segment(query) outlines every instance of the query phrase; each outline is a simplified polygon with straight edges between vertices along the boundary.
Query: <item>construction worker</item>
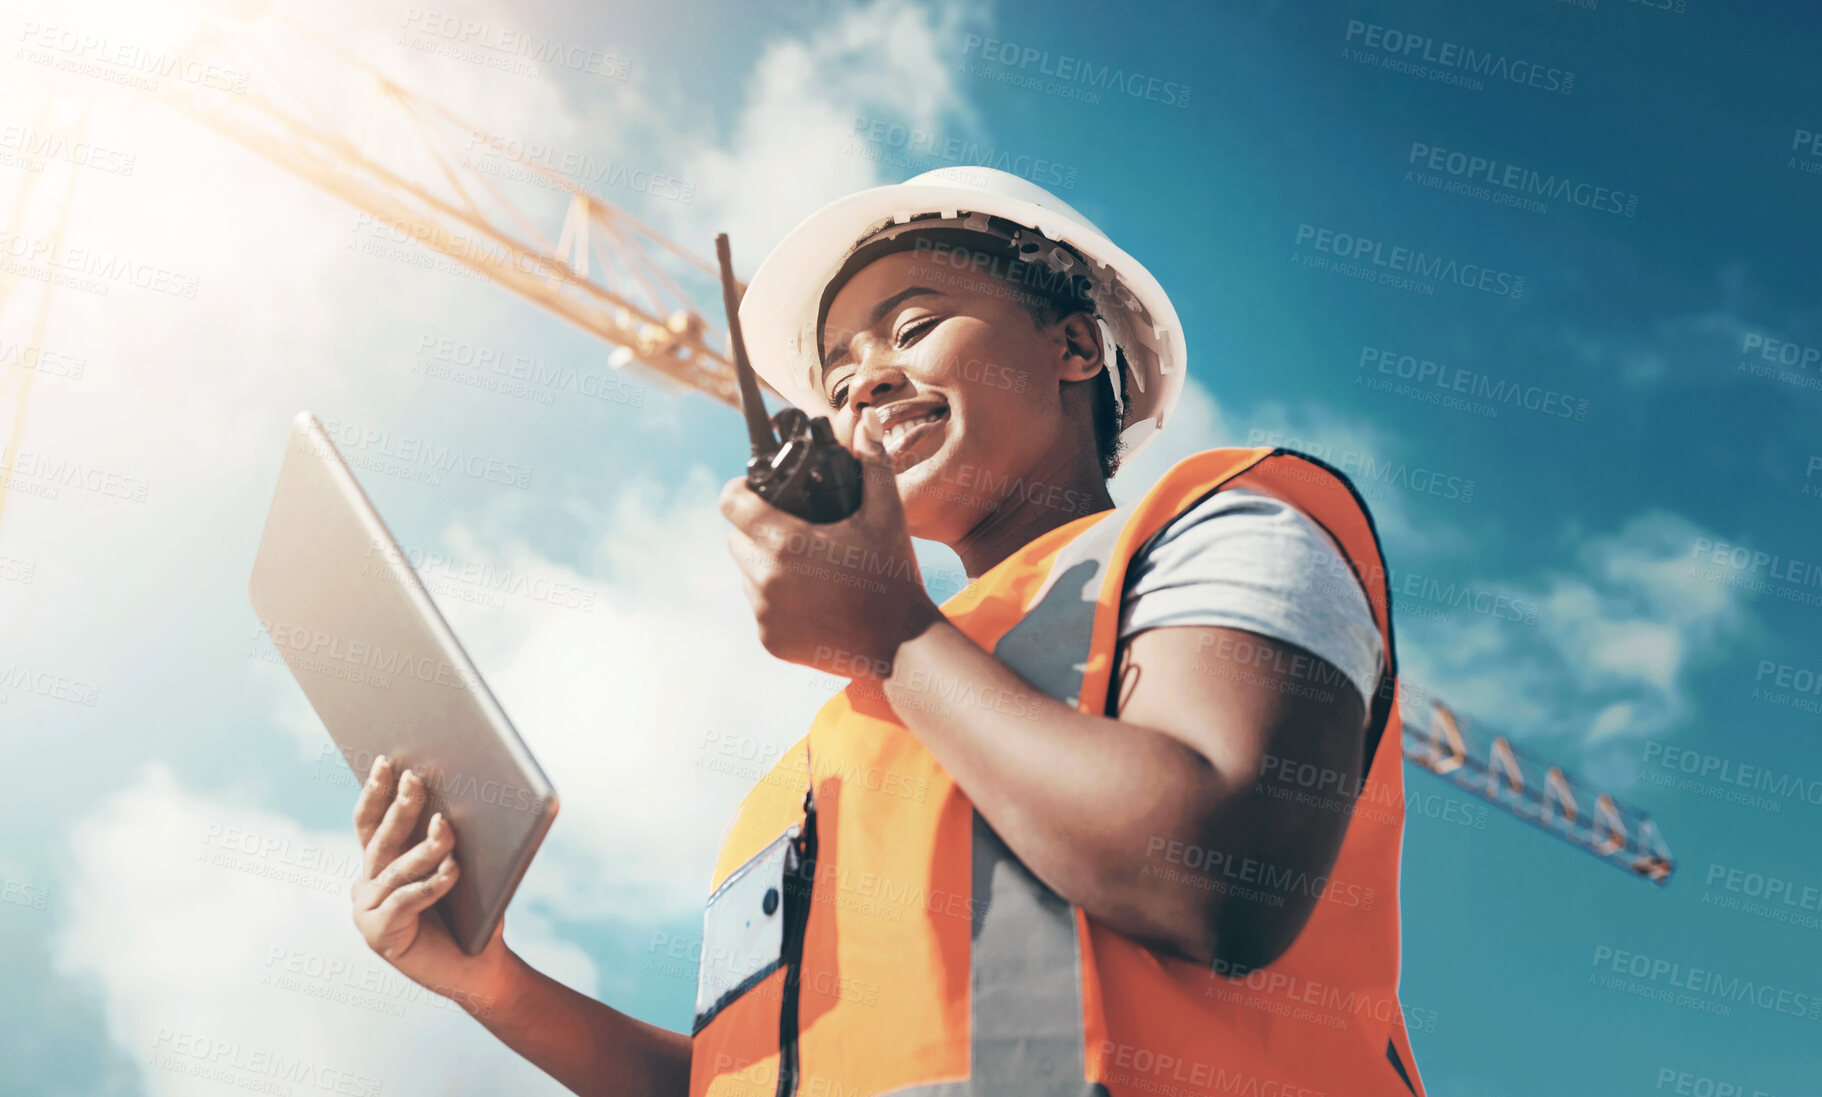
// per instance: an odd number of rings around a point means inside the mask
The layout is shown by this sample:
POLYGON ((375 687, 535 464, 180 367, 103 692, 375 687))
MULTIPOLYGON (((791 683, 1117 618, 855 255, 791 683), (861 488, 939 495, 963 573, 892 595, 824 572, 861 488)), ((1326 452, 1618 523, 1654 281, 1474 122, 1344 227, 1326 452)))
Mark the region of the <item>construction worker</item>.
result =
POLYGON ((1313 459, 1273 448, 1205 450, 1178 463, 1131 506, 1114 509, 1106 480, 1168 420, 1185 378, 1184 337, 1171 301, 1147 270, 1056 196, 1005 172, 948 168, 832 202, 791 232, 755 273, 740 310, 754 369, 792 404, 830 420, 867 471, 860 511, 837 523, 811 524, 775 508, 734 479, 720 501, 763 645, 777 657, 851 679, 746 799, 728 831, 708 899, 694 1023, 688 1036, 637 1022, 532 970, 496 938, 478 957, 464 957, 425 910, 454 883, 453 838, 440 820, 420 846, 404 848, 423 801, 423 784, 378 761, 355 811, 367 868, 355 890, 356 922, 373 948, 409 976, 456 999, 505 1042, 579 1094, 1100 1094, 1423 1095, 1397 994, 1403 797, 1394 651, 1384 566, 1370 516, 1344 476, 1313 459), (913 562, 913 536, 953 547, 972 582, 938 607, 913 562))

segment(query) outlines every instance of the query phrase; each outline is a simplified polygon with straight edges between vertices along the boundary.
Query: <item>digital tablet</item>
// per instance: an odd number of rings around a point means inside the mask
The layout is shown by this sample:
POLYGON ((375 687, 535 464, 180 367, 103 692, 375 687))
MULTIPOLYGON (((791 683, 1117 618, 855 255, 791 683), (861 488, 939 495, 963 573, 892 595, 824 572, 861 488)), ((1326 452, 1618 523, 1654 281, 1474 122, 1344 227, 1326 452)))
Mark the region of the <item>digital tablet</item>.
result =
POLYGON ((411 841, 423 839, 432 813, 442 811, 454 829, 460 875, 436 908, 465 954, 475 955, 486 945, 559 809, 557 794, 481 677, 317 418, 305 411, 295 418, 248 590, 261 624, 356 776, 363 783, 375 757, 382 753, 423 776, 429 796, 411 841))

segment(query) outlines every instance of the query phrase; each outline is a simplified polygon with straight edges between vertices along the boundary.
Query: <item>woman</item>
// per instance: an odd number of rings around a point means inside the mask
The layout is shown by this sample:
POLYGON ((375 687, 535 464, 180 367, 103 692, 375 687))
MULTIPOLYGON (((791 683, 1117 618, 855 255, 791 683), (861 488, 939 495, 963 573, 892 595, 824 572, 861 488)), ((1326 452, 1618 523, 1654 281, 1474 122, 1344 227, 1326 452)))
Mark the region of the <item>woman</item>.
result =
POLYGON ((1022 179, 985 169, 946 169, 836 201, 795 229, 758 271, 740 309, 756 370, 791 402, 831 423, 868 472, 859 513, 817 526, 775 509, 735 479, 720 500, 763 644, 775 656, 852 679, 741 808, 721 853, 707 914, 695 1020, 689 1037, 636 1022, 531 970, 496 938, 479 957, 462 957, 427 909, 454 881, 453 838, 439 821, 419 847, 403 848, 423 801, 422 785, 378 762, 355 810, 369 877, 355 887, 356 922, 373 948, 407 975, 464 1003, 496 1035, 578 1093, 1207 1093, 1421 1093, 1396 993, 1402 793, 1389 610, 1371 517, 1338 472, 1284 450, 1210 450, 1180 462, 1130 508, 1115 510, 1105 480, 1163 424, 1184 378, 1182 336, 1173 307, 1151 275, 1066 204, 1022 179), (974 580, 940 608, 918 581, 912 536, 952 546, 974 580), (1352 810, 1369 787, 1375 812, 1352 810))

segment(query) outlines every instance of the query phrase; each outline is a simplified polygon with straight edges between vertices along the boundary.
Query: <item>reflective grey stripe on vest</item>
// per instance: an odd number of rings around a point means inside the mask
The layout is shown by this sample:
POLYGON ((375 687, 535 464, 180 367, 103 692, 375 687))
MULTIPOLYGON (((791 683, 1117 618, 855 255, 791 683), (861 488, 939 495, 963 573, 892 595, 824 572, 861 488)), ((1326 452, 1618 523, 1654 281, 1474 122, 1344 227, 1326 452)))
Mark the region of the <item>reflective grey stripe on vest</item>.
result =
POLYGON ((1060 550, 1037 602, 995 645, 994 655, 1045 692, 1071 706, 1076 707, 1091 645, 1092 626, 1100 587, 1115 544, 1130 515, 1118 509, 1106 515, 1060 550))
MULTIPOLYGON (((1085 1080, 1081 958, 1074 907, 1033 876, 977 812, 973 815, 970 1016, 970 1078, 892 1091, 902 1097, 1107 1097, 1105 1087, 1085 1080)), ((1127 514, 1113 511, 1061 550, 1035 606, 996 644, 993 654, 1051 696, 1076 705, 1089 652, 1093 619, 1102 578, 1127 514)))

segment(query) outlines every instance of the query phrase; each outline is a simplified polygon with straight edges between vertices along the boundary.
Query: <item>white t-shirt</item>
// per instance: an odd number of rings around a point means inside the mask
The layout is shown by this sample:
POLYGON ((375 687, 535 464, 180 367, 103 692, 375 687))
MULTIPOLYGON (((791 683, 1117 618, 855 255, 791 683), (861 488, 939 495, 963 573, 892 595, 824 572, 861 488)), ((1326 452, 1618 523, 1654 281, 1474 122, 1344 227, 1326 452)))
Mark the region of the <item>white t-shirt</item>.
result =
POLYGON ((1292 645, 1325 659, 1355 684, 1369 710, 1384 654, 1382 641, 1362 588, 1334 541, 1304 513, 1276 497, 1245 488, 1222 489, 1171 521, 1130 563, 1119 628, 1120 639, 1159 626, 1208 625, 1242 629, 1292 645))

